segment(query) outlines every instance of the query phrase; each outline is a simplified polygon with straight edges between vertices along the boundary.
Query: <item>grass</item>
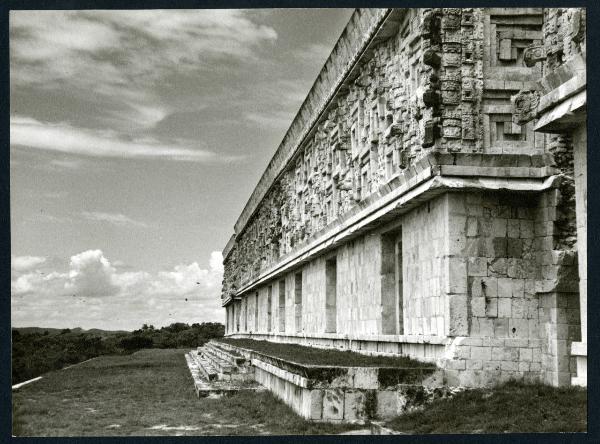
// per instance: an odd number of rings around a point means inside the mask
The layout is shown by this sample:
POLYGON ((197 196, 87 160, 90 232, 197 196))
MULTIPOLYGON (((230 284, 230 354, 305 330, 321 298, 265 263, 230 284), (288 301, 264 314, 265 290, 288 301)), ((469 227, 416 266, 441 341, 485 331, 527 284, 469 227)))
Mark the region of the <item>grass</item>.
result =
POLYGON ((241 392, 235 395, 218 399, 198 399, 194 393, 192 380, 185 362, 184 349, 149 349, 125 356, 102 356, 74 367, 49 373, 40 380, 13 392, 13 434, 17 436, 121 436, 188 435, 332 434, 359 428, 358 426, 311 423, 298 416, 288 407, 268 392, 250 393, 241 392))
POLYGON ((407 368, 432 367, 432 364, 425 364, 416 360, 401 356, 396 357, 378 356, 370 356, 351 351, 346 351, 327 349, 322 349, 294 344, 287 344, 241 338, 222 338, 217 341, 245 348, 269 355, 301 364, 323 366, 377 367, 400 367, 407 368))
POLYGON ((557 432, 587 432, 587 390, 582 388, 556 388, 540 384, 530 384, 519 382, 509 382, 492 389, 478 389, 462 392, 449 399, 440 399, 427 406, 426 410, 403 415, 387 423, 387 427, 410 434, 450 433, 557 432))

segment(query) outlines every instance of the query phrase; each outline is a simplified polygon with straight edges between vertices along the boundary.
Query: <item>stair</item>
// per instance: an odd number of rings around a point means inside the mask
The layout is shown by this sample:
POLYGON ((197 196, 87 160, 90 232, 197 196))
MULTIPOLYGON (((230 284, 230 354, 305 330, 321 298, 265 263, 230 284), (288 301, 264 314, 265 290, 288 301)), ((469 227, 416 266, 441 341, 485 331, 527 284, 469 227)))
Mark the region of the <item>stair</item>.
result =
POLYGON ((236 369, 226 361, 218 356, 210 348, 206 347, 201 347, 199 354, 205 359, 210 362, 213 367, 217 370, 219 374, 228 375, 236 371, 236 369))
POLYGON ((191 352, 190 356, 197 366, 199 373, 208 381, 212 381, 218 379, 218 372, 209 360, 205 358, 201 355, 191 352))
POLYGON ((194 389, 198 397, 219 397, 225 395, 231 395, 241 390, 260 391, 267 390, 254 380, 236 381, 227 381, 218 379, 218 374, 212 366, 210 362, 198 355, 196 351, 191 351, 184 355, 194 383, 194 389), (208 379, 207 375, 212 378, 208 379))
POLYGON ((211 396, 211 397, 234 393, 240 390, 266 390, 254 380, 254 370, 250 361, 235 350, 227 347, 223 343, 209 342, 185 355, 194 383, 195 391, 199 397, 211 396))
POLYGON ((234 351, 227 350, 222 347, 220 343, 208 342, 204 347, 211 350, 215 354, 222 359, 223 359, 232 365, 239 367, 241 370, 247 362, 246 358, 245 358, 234 351))

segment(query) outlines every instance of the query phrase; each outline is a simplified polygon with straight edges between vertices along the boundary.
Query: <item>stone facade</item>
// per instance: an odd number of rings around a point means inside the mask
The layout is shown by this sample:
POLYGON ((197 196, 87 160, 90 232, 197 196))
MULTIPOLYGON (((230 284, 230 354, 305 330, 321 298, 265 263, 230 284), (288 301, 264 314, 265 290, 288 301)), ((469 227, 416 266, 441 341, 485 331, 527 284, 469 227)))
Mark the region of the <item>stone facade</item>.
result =
POLYGON ((576 218, 564 217, 561 223, 563 243, 569 250, 575 253, 578 260, 578 298, 571 296, 573 310, 578 309, 580 319, 576 322, 574 312, 570 313, 569 324, 580 323, 580 332, 567 338, 559 337, 557 347, 572 355, 576 361, 577 370, 572 379, 572 384, 587 385, 587 190, 586 61, 586 10, 582 8, 546 8, 544 12, 543 44, 529 49, 532 55, 529 66, 540 63, 543 73, 533 89, 520 91, 513 99, 515 106, 515 119, 522 123, 535 122, 534 131, 548 134, 548 149, 553 155, 563 181, 563 193, 567 196, 565 201, 570 208, 575 207, 576 218), (576 342, 566 340, 576 338, 576 342))
MULTIPOLYGON (((581 239, 585 209, 579 190, 585 181, 585 165, 571 147, 585 153, 585 133, 549 135, 536 131, 537 106, 544 103, 538 83, 547 68, 535 63, 547 52, 546 45, 550 13, 540 8, 516 9, 438 9, 356 10, 236 224, 234 235, 224 250, 223 304, 227 312, 227 334, 327 347, 350 348, 366 353, 405 354, 442 366, 449 383, 477 386, 512 377, 543 380, 556 385, 568 384, 576 372, 571 357, 571 342, 581 340, 580 323, 582 260, 581 239)), ((545 61, 554 68, 560 61, 557 55, 545 61)), ((567 54, 581 54, 569 46, 567 54)))

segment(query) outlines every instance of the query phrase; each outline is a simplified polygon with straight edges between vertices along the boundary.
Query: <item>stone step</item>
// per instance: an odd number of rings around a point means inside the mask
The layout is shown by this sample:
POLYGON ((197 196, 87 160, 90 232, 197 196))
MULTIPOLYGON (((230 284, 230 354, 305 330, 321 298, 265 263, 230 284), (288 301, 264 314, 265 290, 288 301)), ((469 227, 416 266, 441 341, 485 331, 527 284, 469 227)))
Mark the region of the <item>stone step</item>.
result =
POLYGON ((198 368, 199 373, 208 381, 212 381, 218 379, 218 371, 214 367, 211 362, 200 355, 196 353, 190 353, 192 360, 194 361, 198 368))
POLYGON ((203 347, 200 353, 205 359, 210 361, 213 366, 219 373, 228 374, 232 373, 237 372, 237 369, 226 361, 222 359, 218 356, 209 348, 203 347))
POLYGON ((254 391, 260 391, 267 390, 254 380, 230 381, 221 381, 216 379, 209 381, 203 376, 201 371, 197 353, 196 351, 192 351, 184 355, 194 383, 194 390, 199 397, 219 397, 225 395, 227 396, 238 392, 247 390, 254 391))
POLYGON ((221 347, 220 343, 212 342, 207 342, 204 347, 209 348, 215 352, 219 357, 227 361, 231 364, 240 367, 240 368, 244 366, 244 364, 248 365, 249 364, 245 358, 235 352, 227 350, 221 347))
POLYGON ((219 342, 215 341, 213 342, 217 342, 218 346, 224 350, 235 355, 241 356, 242 357, 246 359, 246 361, 250 361, 251 359, 251 354, 250 350, 243 349, 224 342, 219 342))

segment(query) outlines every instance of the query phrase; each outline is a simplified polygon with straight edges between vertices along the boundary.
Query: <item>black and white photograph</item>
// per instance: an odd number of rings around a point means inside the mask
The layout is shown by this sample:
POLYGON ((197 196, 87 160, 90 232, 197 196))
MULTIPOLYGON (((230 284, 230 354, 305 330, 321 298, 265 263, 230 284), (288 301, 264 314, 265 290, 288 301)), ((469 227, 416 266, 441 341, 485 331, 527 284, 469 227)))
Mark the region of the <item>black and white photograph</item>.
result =
POLYGON ((379 435, 587 433, 588 429, 587 166, 587 115, 586 58, 588 19, 586 7, 473 7, 174 9, 47 9, 10 9, 8 25, 10 176, 10 300, 11 436, 16 437, 379 435))

